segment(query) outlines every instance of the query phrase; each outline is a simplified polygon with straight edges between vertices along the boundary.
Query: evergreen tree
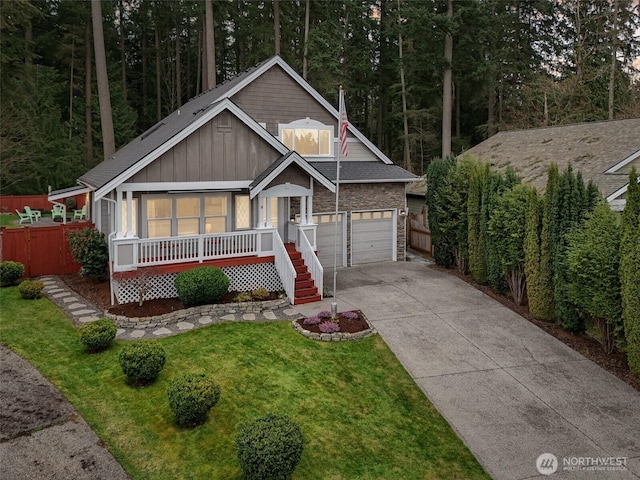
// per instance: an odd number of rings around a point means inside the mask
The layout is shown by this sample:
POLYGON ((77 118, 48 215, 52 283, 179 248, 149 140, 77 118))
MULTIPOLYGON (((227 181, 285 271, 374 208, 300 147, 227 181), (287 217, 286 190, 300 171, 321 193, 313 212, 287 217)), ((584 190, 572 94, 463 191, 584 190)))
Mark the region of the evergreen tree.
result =
POLYGON ((527 201, 527 211, 525 225, 525 239, 523 248, 525 257, 525 273, 527 284, 527 292, 529 311, 535 318, 549 320, 553 318, 553 313, 548 309, 549 302, 543 297, 545 289, 542 283, 541 264, 541 244, 543 205, 542 200, 535 189, 530 189, 527 201))
POLYGON ((477 164, 471 173, 469 188, 469 192, 467 208, 468 212, 468 239, 469 261, 469 268, 475 280, 481 284, 485 284, 487 280, 485 249, 485 242, 481 227, 482 201, 483 193, 486 188, 487 180, 489 173, 489 164, 477 164))
POLYGON ((527 208, 531 188, 518 184, 512 188, 505 191, 498 197, 489 222, 489 234, 498 257, 500 272, 517 304, 522 305, 526 290, 525 263, 525 252, 524 248, 526 232, 527 208))
POLYGON ((444 159, 440 159, 432 161, 427 170, 427 188, 426 201, 428 209, 429 225, 431 232, 432 243, 434 248, 434 258, 437 264, 446 267, 451 267, 454 262, 454 254, 451 236, 447 236, 447 203, 450 196, 449 176, 452 170, 455 166, 455 159, 449 157, 444 159))
POLYGON ((540 274, 539 283, 540 291, 539 298, 543 303, 540 307, 541 319, 552 321, 555 317, 554 289, 553 285, 554 271, 552 248, 554 244, 554 236, 556 232, 555 225, 553 221, 554 201, 558 187, 559 177, 558 166, 554 163, 549 167, 543 205, 543 210, 542 225, 540 237, 540 274))
POLYGON ((620 227, 621 232, 620 255, 620 273, 622 304, 622 312, 627 350, 627 358, 630 370, 640 376, 640 186, 637 173, 634 166, 631 171, 629 177, 629 185, 626 197, 626 205, 622 215, 620 227))
POLYGON ((620 237, 615 215, 603 199, 582 226, 575 227, 567 237, 567 292, 569 300, 586 316, 590 318, 599 333, 600 340, 606 353, 612 353, 616 339, 622 338, 621 303, 619 270, 620 260, 620 237))

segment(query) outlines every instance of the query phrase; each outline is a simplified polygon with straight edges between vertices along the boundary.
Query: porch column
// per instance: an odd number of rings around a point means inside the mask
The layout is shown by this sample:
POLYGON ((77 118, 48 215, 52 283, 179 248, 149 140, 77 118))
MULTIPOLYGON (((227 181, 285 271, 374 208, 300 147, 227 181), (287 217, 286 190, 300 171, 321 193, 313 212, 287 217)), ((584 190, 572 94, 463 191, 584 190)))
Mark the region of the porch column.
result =
POLYGON ((307 213, 307 196, 301 196, 300 199, 300 224, 305 226, 308 222, 307 213))
POLYGON ((115 218, 115 229, 117 238, 122 238, 122 202, 123 200, 122 191, 118 189, 116 192, 115 218))
POLYGON ((129 190, 127 193, 126 203, 127 221, 127 230, 126 237, 132 237, 134 236, 132 227, 133 221, 132 207, 133 203, 133 192, 129 190))
POLYGON ((267 228, 271 228, 272 227, 271 218, 271 197, 265 197, 264 201, 266 202, 266 213, 265 224, 267 228))
POLYGON ((307 213, 307 224, 312 224, 313 222, 313 195, 312 197, 311 195, 307 197, 308 204, 307 213))

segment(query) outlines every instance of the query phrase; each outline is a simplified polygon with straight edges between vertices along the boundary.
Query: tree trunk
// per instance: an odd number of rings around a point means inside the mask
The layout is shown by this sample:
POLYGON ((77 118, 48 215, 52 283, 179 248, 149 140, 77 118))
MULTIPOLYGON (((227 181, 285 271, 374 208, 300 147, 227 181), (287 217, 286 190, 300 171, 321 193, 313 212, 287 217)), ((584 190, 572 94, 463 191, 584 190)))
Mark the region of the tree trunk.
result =
POLYGON ((160 39, 158 30, 158 26, 154 29, 155 45, 155 52, 156 74, 156 111, 157 123, 162 119, 161 112, 161 60, 160 43, 160 39))
POLYGON ((124 10, 124 4, 123 0, 119 0, 119 23, 120 45, 121 67, 122 94, 123 101, 126 105, 127 99, 126 71, 125 43, 124 20, 123 12, 124 10))
POLYGON ((613 0, 613 22, 611 36, 612 40, 611 51, 611 59, 609 80, 608 105, 608 120, 614 120, 614 103, 615 95, 614 97, 615 85, 615 74, 617 58, 616 59, 617 49, 618 23, 618 0, 613 0))
POLYGON ((181 72, 181 41, 180 43, 181 26, 179 25, 176 30, 176 49, 175 64, 176 86, 176 91, 177 107, 180 107, 182 104, 182 95, 181 72))
POLYGON ((273 0, 274 18, 274 39, 275 55, 280 55, 280 17, 279 0, 273 0))
MULTIPOLYGON (((443 81, 443 105, 442 128, 442 159, 452 154, 451 153, 452 96, 452 66, 453 42, 451 32, 447 31, 445 35, 445 67, 443 81)), ((453 16, 453 0, 448 0, 448 5, 447 16, 450 20, 453 16)))
POLYGON ((206 60, 207 84, 203 86, 203 91, 213 88, 216 84, 215 61, 214 27, 213 14, 213 9, 212 0, 205 0, 205 49, 206 53, 205 58, 206 60))
POLYGON ((74 76, 74 71, 75 37, 72 41, 71 49, 70 70, 69 93, 69 135, 68 137, 70 141, 72 137, 73 123, 73 98, 74 76))
MULTIPOLYGON (((407 111, 406 90, 405 82, 403 60, 403 42, 401 33, 398 33, 398 38, 400 73, 402 104, 403 119, 404 141, 404 147, 403 156, 405 169, 412 172, 409 147, 409 137, 407 111)), ((398 22, 401 23, 400 14, 400 0, 398 0, 398 16, 399 14, 398 22)))
POLYGON ((85 28, 85 142, 85 166, 88 167, 92 165, 93 161, 92 115, 92 69, 91 30, 89 23, 87 21, 85 28))
POLYGON ((32 66, 33 62, 33 28, 32 24, 30 20, 28 20, 25 27, 25 50, 24 54, 25 60, 25 65, 28 67, 32 66))
POLYGON ((455 108, 456 110, 455 133, 456 138, 460 138, 461 134, 461 128, 460 113, 461 109, 460 94, 460 87, 459 83, 454 85, 455 108))
POLYGON ((491 137, 496 131, 495 124, 495 103, 496 99, 495 92, 495 86, 491 84, 488 97, 488 103, 487 108, 488 108, 487 131, 487 137, 491 137))
POLYGON ((305 11, 304 41, 303 52, 303 77, 306 81, 308 70, 308 52, 309 30, 310 4, 310 0, 306 0, 305 11))
POLYGON ((101 6, 100 0, 91 0, 94 48, 95 59, 101 122, 101 127, 103 139, 104 160, 108 159, 115 151, 115 144, 113 124, 107 71, 103 29, 101 6))

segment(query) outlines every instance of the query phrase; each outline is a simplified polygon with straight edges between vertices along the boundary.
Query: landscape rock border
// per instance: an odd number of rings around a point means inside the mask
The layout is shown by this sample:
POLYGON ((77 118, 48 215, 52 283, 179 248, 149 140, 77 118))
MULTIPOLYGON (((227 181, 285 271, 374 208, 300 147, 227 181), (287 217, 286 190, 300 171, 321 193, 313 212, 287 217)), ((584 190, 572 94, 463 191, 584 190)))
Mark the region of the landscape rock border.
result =
POLYGON ((129 317, 111 314, 107 311, 104 312, 104 317, 111 319, 120 328, 133 328, 137 329, 154 328, 170 325, 183 321, 195 321, 204 316, 218 317, 226 315, 239 313, 243 314, 252 313, 258 313, 275 310, 290 305, 288 299, 284 298, 282 299, 270 300, 258 302, 229 303, 223 304, 214 304, 198 306, 179 310, 162 315, 147 317, 129 317))
POLYGON ((307 338, 318 341, 333 342, 354 341, 370 337, 377 334, 377 331, 371 324, 361 311, 361 314, 369 327, 369 329, 354 333, 345 333, 341 332, 329 333, 316 333, 305 329, 298 323, 298 319, 292 321, 292 328, 307 338))

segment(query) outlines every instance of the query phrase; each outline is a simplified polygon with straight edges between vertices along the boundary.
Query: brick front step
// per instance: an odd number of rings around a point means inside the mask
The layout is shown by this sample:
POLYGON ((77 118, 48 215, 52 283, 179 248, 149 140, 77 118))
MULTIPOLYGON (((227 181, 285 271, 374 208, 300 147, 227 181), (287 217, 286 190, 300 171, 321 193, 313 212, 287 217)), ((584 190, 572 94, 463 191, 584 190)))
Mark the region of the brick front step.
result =
POLYGON ((321 297, 318 293, 318 295, 300 298, 294 297, 294 305, 304 304, 309 303, 317 302, 321 301, 321 297))

